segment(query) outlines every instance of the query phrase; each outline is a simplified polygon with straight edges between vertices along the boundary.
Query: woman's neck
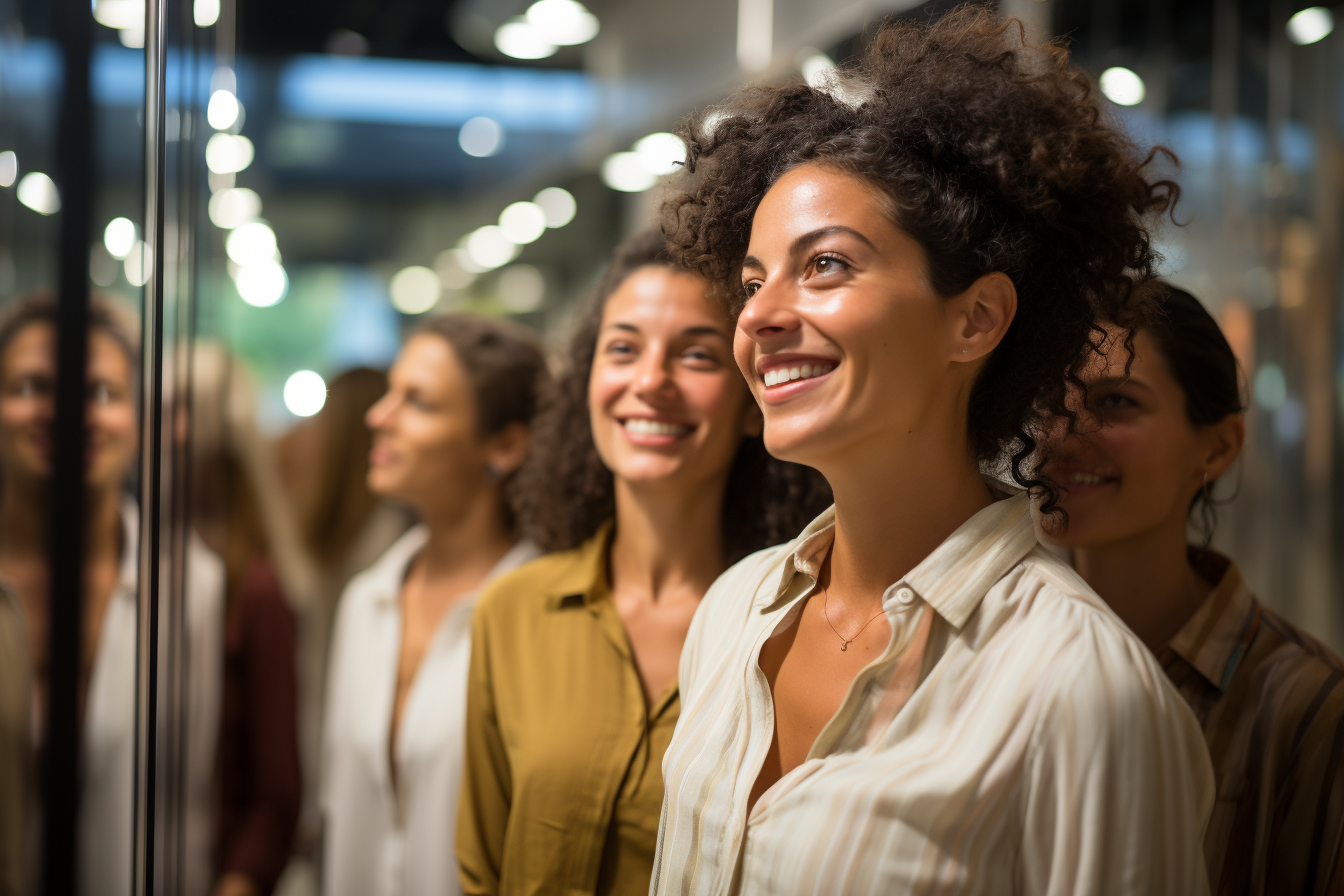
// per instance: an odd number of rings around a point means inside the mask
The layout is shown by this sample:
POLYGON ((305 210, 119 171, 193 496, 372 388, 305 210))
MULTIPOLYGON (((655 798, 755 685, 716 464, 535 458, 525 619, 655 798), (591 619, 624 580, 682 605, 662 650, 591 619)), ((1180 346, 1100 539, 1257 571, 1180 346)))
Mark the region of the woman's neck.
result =
POLYGON ((835 538, 830 558, 828 586, 837 597, 861 603, 880 602, 883 591, 913 569, 964 522, 994 501, 964 440, 919 438, 913 430, 902 439, 882 440, 881 444, 846 451, 841 463, 822 471, 833 488, 836 511, 835 538))
POLYGON ((506 523, 500 489, 494 485, 482 487, 466 504, 449 507, 422 506, 418 508, 422 521, 428 530, 428 537, 417 558, 417 565, 427 581, 446 579, 483 578, 513 545, 515 540, 506 523))
MULTIPOLYGON (((0 485, 0 563, 27 562, 40 559, 45 562, 49 534, 48 491, 44 483, 23 483, 7 481, 0 485)), ((114 488, 90 490, 85 493, 85 557, 92 561, 104 561, 110 557, 119 563, 121 550, 120 490, 114 488)))
POLYGON ((1139 638, 1153 651, 1161 649, 1176 635, 1208 596, 1213 587, 1191 567, 1188 554, 1185 519, 1181 516, 1165 521, 1161 525, 1127 539, 1102 545, 1074 548, 1074 568, 1139 638))
POLYGON ((690 590, 702 596, 726 566, 722 516, 727 473, 719 480, 696 487, 640 484, 618 479, 616 483, 616 529, 610 552, 610 569, 613 589, 644 593, 653 600, 672 590, 690 590))

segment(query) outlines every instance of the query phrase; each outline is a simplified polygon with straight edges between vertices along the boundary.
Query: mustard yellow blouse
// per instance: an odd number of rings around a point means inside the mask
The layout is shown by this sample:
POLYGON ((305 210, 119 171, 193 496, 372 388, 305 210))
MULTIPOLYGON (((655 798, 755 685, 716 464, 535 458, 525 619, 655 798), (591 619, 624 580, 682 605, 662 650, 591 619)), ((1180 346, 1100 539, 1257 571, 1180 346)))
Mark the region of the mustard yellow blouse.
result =
POLYGON ((611 523, 579 548, 538 559, 499 579, 483 595, 473 617, 473 643, 468 684, 465 763, 456 840, 460 876, 466 894, 647 894, 651 875, 663 795, 661 763, 679 714, 679 699, 675 685, 652 706, 648 706, 624 628, 610 597, 607 570, 611 523))

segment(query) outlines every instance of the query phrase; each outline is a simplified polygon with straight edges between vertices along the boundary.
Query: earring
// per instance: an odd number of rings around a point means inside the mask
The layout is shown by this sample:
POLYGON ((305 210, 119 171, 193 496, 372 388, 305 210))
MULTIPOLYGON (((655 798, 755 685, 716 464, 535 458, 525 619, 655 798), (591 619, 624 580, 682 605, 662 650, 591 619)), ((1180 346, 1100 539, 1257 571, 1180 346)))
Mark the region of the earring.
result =
POLYGON ((966 354, 967 353, 967 349, 963 348, 961 351, 962 354, 966 354))
POLYGON ((1202 474, 1202 481, 1201 492, 1206 505, 1212 505, 1211 486, 1207 479, 1207 473, 1202 474))

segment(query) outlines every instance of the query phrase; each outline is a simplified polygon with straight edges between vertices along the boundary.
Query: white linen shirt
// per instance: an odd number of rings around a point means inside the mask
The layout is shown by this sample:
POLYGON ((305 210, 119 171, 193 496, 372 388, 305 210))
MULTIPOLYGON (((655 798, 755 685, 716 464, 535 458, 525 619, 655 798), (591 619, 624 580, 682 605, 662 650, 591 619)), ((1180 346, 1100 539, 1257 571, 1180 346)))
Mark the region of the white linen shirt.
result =
POLYGON ((1037 545, 1025 495, 993 503, 970 519, 882 597, 893 635, 886 651, 861 671, 805 760, 762 794, 748 816, 748 799, 774 734, 773 697, 757 660, 764 642, 799 614, 833 538, 834 509, 826 511, 793 542, 749 556, 715 581, 694 618, 681 660, 682 715, 663 763, 666 790, 651 894, 836 894, 1129 894, 1189 896, 1208 892, 1200 841, 1213 799, 1213 776, 1199 726, 1148 650, 1072 570, 1037 545))
MULTIPOLYGON (((121 516, 123 552, 119 577, 105 610, 89 680, 81 732, 81 790, 78 876, 81 896, 131 896, 135 805, 138 563, 139 512, 133 500, 122 502, 121 516)), ((211 888, 211 794, 222 693, 225 581, 224 562, 193 532, 188 535, 186 579, 186 668, 184 733, 186 737, 183 804, 183 892, 189 896, 207 896, 211 888)), ((160 683, 160 737, 168 737, 167 685, 160 683)), ((167 670, 166 655, 172 635, 164 630, 159 639, 166 657, 159 670, 167 670)))
POLYGON ((406 696, 396 743, 397 785, 394 789, 387 756, 402 632, 400 592, 411 562, 429 537, 425 526, 416 526, 400 538, 372 567, 352 579, 341 599, 334 628, 324 725, 322 803, 324 818, 322 892, 328 896, 450 896, 461 893, 453 847, 464 743, 465 701, 470 650, 470 616, 478 595, 489 581, 539 555, 534 545, 520 541, 496 564, 479 587, 444 615, 406 696))

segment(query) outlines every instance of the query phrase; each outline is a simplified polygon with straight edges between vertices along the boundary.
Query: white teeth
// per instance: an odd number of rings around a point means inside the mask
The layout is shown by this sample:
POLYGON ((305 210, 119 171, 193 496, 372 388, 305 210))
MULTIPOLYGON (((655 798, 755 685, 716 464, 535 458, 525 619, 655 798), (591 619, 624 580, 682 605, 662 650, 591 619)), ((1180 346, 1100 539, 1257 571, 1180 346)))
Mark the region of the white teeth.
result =
POLYGON ((689 432, 691 427, 679 424, 669 423, 642 418, 629 418, 623 424, 627 431, 636 434, 646 435, 679 436, 689 432))
POLYGON ((1069 477, 1069 484, 1086 486, 1099 485, 1105 483, 1105 477, 1091 473, 1076 472, 1069 477))
POLYGON ((767 387, 796 380, 822 376, 834 369, 835 365, 826 363, 812 364, 805 363, 794 367, 773 369, 765 372, 762 378, 767 387))

